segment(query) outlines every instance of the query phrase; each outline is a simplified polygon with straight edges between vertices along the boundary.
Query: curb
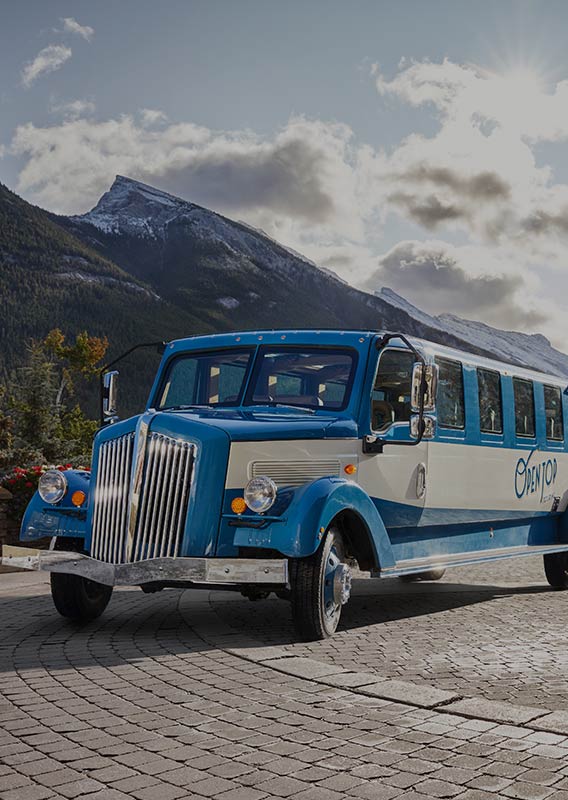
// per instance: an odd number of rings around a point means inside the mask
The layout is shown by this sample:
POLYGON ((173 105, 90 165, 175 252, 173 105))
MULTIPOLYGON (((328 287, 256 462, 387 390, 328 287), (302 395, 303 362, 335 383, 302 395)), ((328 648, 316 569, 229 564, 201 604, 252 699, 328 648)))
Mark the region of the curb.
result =
POLYGON ((282 647, 261 645, 254 637, 245 635, 224 623, 211 606, 210 600, 192 604, 190 614, 184 606, 182 594, 179 608, 181 615, 202 640, 216 648, 241 659, 270 668, 278 672, 356 694, 406 706, 492 722, 498 725, 510 725, 534 731, 541 731, 568 736, 568 711, 552 711, 548 709, 514 705, 482 698, 466 697, 425 684, 415 684, 398 680, 384 679, 371 673, 351 671, 310 658, 295 656, 282 647), (238 635, 239 646, 232 646, 238 635))

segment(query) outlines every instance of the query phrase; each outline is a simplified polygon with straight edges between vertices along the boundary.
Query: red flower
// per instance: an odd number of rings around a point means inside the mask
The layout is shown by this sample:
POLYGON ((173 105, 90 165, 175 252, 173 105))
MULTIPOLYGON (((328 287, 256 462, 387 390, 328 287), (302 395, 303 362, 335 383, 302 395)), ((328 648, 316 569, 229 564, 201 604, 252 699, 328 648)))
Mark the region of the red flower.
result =
POLYGON ((33 483, 29 481, 25 483, 25 485, 30 488, 33 487, 33 483))
POLYGON ((16 479, 10 479, 9 481, 8 479, 8 484, 11 485, 12 485, 16 483, 16 479))

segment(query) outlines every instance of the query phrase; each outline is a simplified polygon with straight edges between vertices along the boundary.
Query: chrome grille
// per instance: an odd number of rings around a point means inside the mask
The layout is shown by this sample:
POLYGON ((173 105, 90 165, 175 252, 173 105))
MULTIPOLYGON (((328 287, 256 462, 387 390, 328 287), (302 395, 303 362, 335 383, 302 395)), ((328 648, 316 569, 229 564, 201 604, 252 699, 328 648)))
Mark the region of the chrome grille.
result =
POLYGON ((327 460, 283 461, 255 461, 250 464, 250 477, 268 476, 279 486, 299 486, 323 477, 340 475, 340 462, 334 458, 327 460))
POLYGON ((195 445, 156 433, 149 434, 148 439, 139 441, 139 448, 144 446, 142 480, 136 505, 132 501, 131 485, 135 435, 132 433, 101 444, 94 500, 92 545, 91 554, 94 558, 112 563, 124 563, 152 558, 177 555, 184 527, 191 485, 195 455, 195 445))
POLYGON ((134 440, 134 432, 102 443, 100 448, 94 499, 91 554, 94 558, 111 563, 124 563, 124 550, 126 538, 127 512, 134 440))

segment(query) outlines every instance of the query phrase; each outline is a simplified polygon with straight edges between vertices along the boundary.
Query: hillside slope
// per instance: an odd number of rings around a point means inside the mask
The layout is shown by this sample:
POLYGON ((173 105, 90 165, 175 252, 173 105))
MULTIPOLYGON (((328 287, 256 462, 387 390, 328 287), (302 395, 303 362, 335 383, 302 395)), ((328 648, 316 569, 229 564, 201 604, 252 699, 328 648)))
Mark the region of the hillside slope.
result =
POLYGON ((71 337, 85 328, 93 335, 107 335, 112 344, 110 356, 141 340, 158 340, 187 334, 201 324, 190 313, 173 307, 133 276, 128 275, 110 261, 95 252, 55 222, 48 213, 29 204, 0 184, 0 342, 0 381, 4 382, 12 370, 24 360, 26 344, 33 338, 43 338, 53 327, 59 327, 71 337))

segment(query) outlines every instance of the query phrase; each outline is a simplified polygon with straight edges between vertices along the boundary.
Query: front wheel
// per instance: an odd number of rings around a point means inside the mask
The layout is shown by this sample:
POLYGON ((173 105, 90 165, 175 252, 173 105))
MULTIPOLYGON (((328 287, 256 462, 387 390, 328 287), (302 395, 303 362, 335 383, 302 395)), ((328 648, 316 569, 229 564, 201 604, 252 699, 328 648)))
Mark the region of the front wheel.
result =
POLYGON ((341 534, 337 528, 330 526, 318 550, 311 556, 290 562, 291 570, 291 598, 293 622, 298 633, 303 640, 310 641, 329 638, 336 630, 340 619, 342 606, 348 602, 351 589, 351 570, 345 562, 345 548, 341 534))
POLYGON ((101 584, 76 575, 52 572, 50 577, 52 598, 57 611, 63 616, 76 622, 88 622, 97 618, 102 614, 109 602, 112 594, 112 587, 101 584))
POLYGON ((544 569, 547 580, 551 587, 558 590, 568 589, 568 552, 560 552, 544 555, 544 569))

